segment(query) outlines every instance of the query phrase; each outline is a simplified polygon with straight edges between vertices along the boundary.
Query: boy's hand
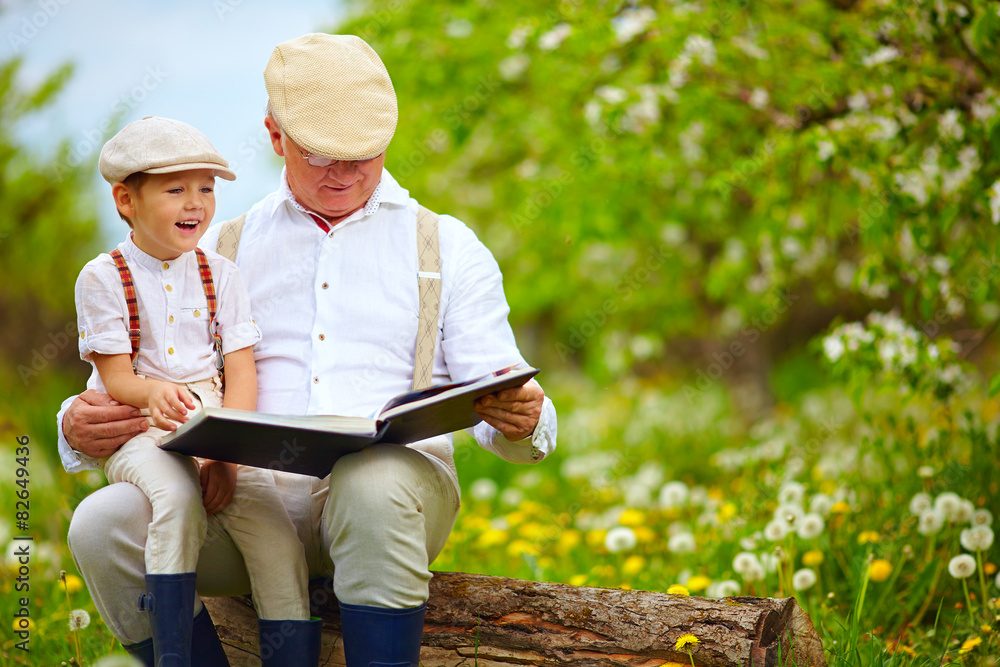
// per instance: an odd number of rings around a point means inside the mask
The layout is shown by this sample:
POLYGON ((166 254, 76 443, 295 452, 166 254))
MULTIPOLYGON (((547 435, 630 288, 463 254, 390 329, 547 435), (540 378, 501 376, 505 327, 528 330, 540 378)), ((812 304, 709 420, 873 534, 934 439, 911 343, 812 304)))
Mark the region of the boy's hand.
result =
POLYGON ((200 479, 203 492, 203 505, 207 514, 212 515, 226 508, 232 499, 237 477, 236 465, 231 463, 211 460, 204 460, 200 470, 200 479))
POLYGON ((169 420, 174 420, 182 423, 186 421, 188 409, 193 409, 197 406, 186 389, 168 382, 154 381, 154 386, 150 388, 148 402, 150 415, 155 426, 167 431, 176 431, 177 425, 169 420))

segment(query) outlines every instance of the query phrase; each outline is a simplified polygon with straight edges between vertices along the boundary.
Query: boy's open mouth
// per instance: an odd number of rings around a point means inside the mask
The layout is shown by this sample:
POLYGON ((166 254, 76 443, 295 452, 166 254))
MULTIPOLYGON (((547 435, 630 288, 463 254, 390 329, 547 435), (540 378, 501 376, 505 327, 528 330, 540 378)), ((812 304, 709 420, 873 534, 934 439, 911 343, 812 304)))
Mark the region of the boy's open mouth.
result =
POLYGON ((196 221, 189 222, 178 222, 174 224, 183 230, 187 230, 189 231, 195 229, 199 223, 196 221))

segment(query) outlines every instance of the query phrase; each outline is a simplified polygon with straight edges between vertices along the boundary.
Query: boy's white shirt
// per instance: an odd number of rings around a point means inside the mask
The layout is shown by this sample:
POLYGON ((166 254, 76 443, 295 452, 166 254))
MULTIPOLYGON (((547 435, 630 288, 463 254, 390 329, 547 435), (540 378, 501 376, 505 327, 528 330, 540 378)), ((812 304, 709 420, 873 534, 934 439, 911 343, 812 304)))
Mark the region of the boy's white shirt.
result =
MULTIPOLYGON (((410 390, 419 307, 417 295, 416 201, 384 170, 382 180, 367 206, 345 219, 326 235, 292 198, 283 172, 279 188, 248 211, 236 262, 247 277, 254 317, 265 335, 255 349, 259 386, 257 411, 281 414, 311 414, 370 415, 390 397, 410 390)), ((434 360, 434 383, 471 379, 522 361, 507 319, 509 311, 502 288, 502 277, 494 258, 469 228, 452 216, 441 215, 439 225, 443 273, 439 338, 434 360)), ((528 463, 540 460, 556 448, 556 416, 551 401, 546 397, 540 420, 531 438, 513 443, 483 421, 472 430, 477 442, 508 461, 528 463)), ((89 468, 67 444, 60 428, 60 455, 68 472, 89 468)), ((200 246, 214 249, 220 225, 212 225, 200 246)), ((440 441, 442 459, 451 459, 451 437, 440 441)))

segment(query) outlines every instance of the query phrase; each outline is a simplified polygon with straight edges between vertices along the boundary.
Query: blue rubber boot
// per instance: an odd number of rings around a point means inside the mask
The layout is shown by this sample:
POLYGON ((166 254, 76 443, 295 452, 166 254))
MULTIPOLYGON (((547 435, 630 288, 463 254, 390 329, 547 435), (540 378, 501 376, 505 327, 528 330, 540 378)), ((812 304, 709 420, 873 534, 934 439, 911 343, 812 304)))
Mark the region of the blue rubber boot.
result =
POLYGON ((340 602, 340 612, 346 663, 347 667, 418 667, 426 604, 414 608, 394 609, 346 604, 340 602))
MULTIPOLYGON (((201 612, 194 617, 192 629, 192 667, 229 667, 229 663, 207 608, 203 607, 201 612)), ((142 642, 125 646, 125 651, 138 660, 146 667, 156 667, 152 637, 142 642)))
POLYGON ((195 592, 196 572, 175 574, 146 574, 147 593, 139 598, 139 609, 150 613, 150 621, 155 659, 155 667, 191 667, 191 646, 195 592))
POLYGON ((314 667, 318 665, 321 643, 322 619, 313 618, 307 621, 303 621, 258 619, 259 639, 259 649, 262 667, 314 667))

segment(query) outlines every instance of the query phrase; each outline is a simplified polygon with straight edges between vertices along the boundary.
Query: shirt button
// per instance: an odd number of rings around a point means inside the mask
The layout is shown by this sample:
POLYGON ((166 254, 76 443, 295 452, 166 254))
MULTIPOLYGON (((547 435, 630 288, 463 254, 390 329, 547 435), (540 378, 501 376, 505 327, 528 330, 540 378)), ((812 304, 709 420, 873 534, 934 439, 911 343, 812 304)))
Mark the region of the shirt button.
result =
POLYGON ((168 319, 169 323, 173 323, 174 321, 174 316, 170 315, 168 319))
POLYGON ((314 384, 318 384, 319 380, 318 376, 314 376, 313 378, 313 382, 314 384))
POLYGON ((167 292, 172 291, 172 286, 168 284, 165 288, 167 292))
POLYGON ((165 262, 162 264, 162 268, 164 269, 168 269, 169 268, 169 264, 165 262))
POLYGON ((193 314, 195 318, 200 316, 200 312, 199 310, 195 310, 193 314))
POLYGON ((168 354, 174 354, 174 350, 171 346, 169 349, 168 347, 168 354))
POLYGON ((320 333, 318 337, 320 341, 324 341, 325 339, 325 335, 320 333))
POLYGON ((325 291, 326 288, 327 290, 329 286, 328 283, 324 282, 323 284, 322 282, 322 287, 325 291))

